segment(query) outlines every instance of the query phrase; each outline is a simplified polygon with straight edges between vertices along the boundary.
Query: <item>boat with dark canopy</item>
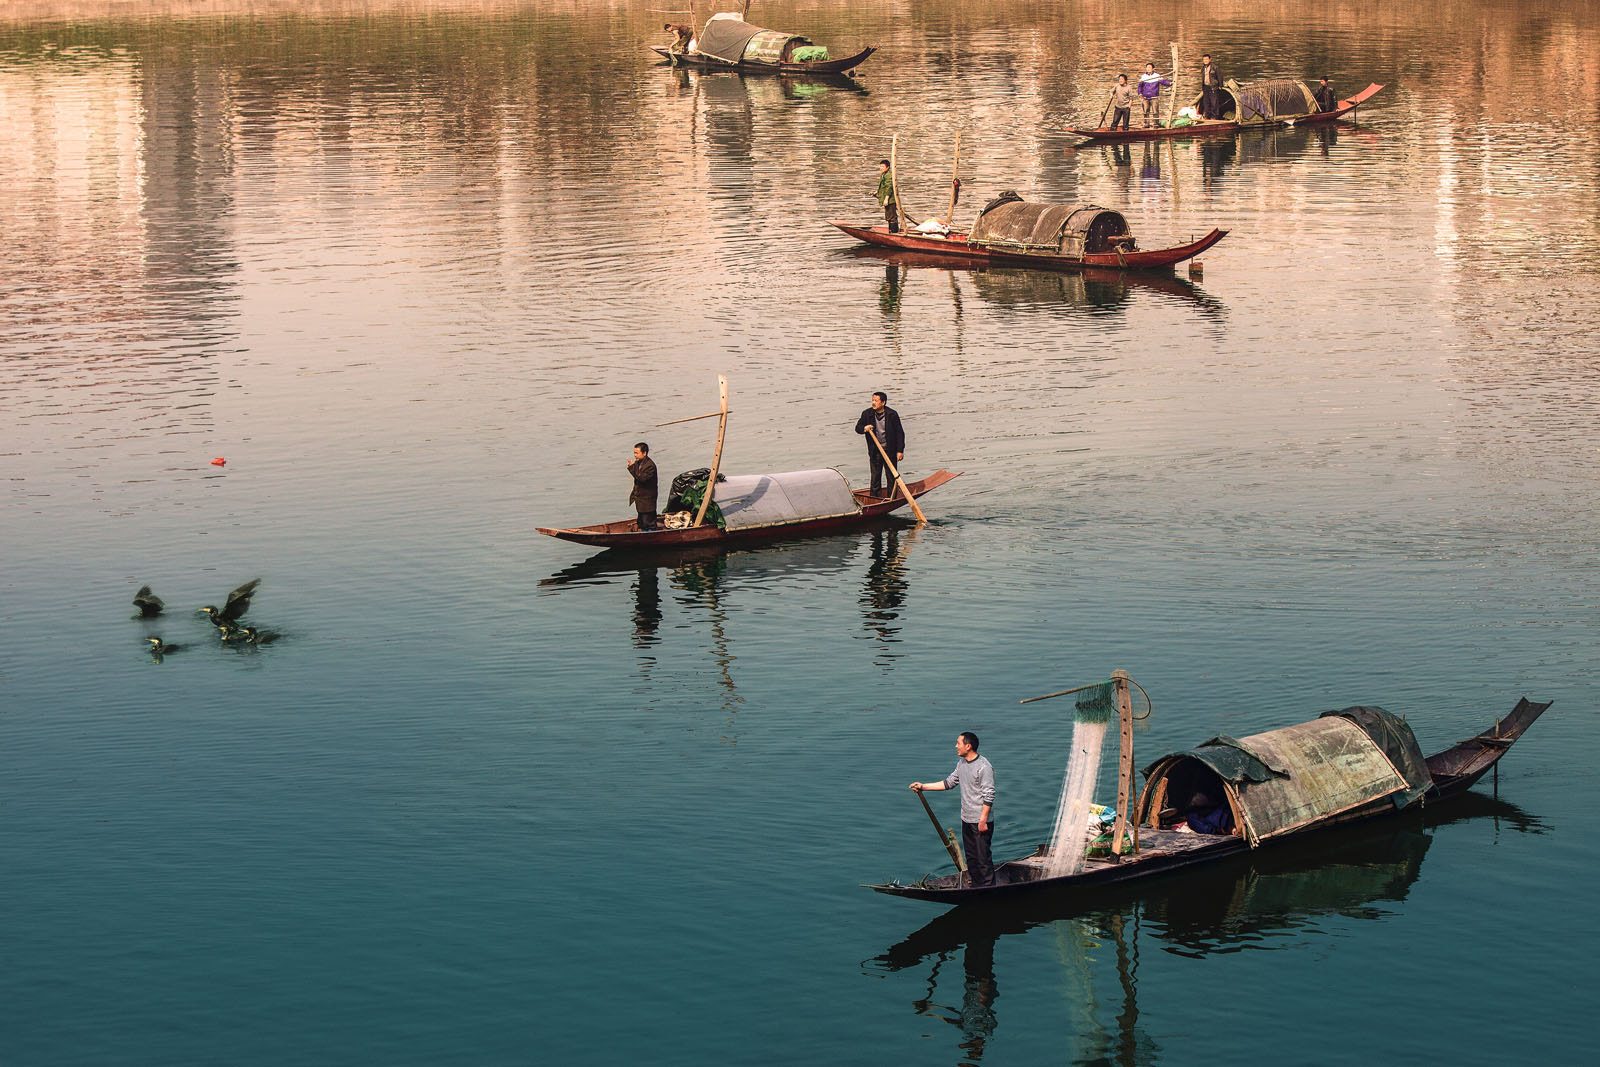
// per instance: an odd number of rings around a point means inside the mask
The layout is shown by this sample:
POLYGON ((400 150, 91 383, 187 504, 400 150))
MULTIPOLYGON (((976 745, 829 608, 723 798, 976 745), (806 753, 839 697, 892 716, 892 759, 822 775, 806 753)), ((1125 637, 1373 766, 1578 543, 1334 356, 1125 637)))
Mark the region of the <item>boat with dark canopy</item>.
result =
MULTIPOLYGON (((1522 698, 1508 715, 1472 738, 1425 758, 1405 720, 1378 707, 1354 707, 1326 713, 1308 722, 1239 739, 1219 736, 1189 750, 1168 754, 1149 765, 1130 821, 1132 851, 1090 849, 1078 873, 1050 877, 1050 847, 996 866, 994 885, 968 887, 961 872, 904 884, 894 881, 866 886, 880 893, 952 905, 1007 901, 1047 893, 1065 894, 1148 878, 1257 849, 1316 830, 1435 805, 1461 795, 1498 764, 1504 754, 1550 705, 1522 698), (1191 798, 1214 797, 1236 831, 1226 834, 1186 832, 1191 798)), ((1131 764, 1131 730, 1124 701, 1124 765, 1131 764)), ((1117 822, 1118 846, 1125 826, 1120 813, 1117 822)))
POLYGON ((816 54, 826 55, 828 49, 816 45, 804 35, 761 28, 748 23, 738 13, 719 13, 711 16, 695 37, 693 51, 677 52, 667 47, 652 47, 653 51, 672 64, 717 69, 792 74, 843 74, 854 70, 877 50, 875 46, 869 46, 850 56, 841 58, 807 58, 816 54))
POLYGON ((1202 253, 1223 238, 1229 231, 1218 229, 1185 244, 1154 250, 1140 250, 1123 214, 1091 204, 1065 205, 1026 201, 1010 190, 987 203, 969 232, 922 233, 914 230, 891 233, 886 226, 861 227, 836 220, 830 223, 849 235, 874 245, 969 261, 1018 264, 1055 269, 1164 270, 1202 253))
MULTIPOLYGON (((1311 90, 1301 80, 1280 78, 1241 85, 1230 79, 1217 90, 1220 114, 1213 118, 1195 118, 1186 122, 1141 128, 1069 128, 1068 132, 1093 140, 1133 141, 1223 133, 1266 127, 1330 122, 1355 112, 1360 105, 1385 87, 1375 82, 1352 97, 1340 101, 1330 110, 1320 111, 1311 90)), ((1197 107, 1201 98, 1197 96, 1191 107, 1197 107)))

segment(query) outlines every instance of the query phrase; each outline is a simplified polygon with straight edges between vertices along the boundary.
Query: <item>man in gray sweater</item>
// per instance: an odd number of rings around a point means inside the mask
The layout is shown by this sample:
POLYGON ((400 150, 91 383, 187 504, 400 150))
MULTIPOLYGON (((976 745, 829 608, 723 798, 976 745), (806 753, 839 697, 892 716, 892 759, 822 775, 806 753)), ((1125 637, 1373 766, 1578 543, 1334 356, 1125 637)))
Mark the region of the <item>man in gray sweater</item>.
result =
POLYGON ((994 871, 990 848, 993 830, 992 809, 995 793, 993 769, 988 760, 978 754, 979 738, 974 732, 962 732, 956 742, 957 763, 954 770, 945 780, 933 782, 912 782, 909 788, 917 792, 945 790, 961 786, 962 845, 968 868, 970 884, 975 887, 994 885, 994 871))

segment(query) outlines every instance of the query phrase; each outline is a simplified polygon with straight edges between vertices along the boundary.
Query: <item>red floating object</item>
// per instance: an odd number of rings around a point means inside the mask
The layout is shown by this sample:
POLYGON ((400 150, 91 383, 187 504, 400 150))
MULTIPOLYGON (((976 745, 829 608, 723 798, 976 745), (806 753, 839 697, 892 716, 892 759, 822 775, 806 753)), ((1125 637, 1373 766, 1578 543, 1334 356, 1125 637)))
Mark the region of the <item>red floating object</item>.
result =
POLYGON ((210 464, 216 466, 226 466, 226 459, 223 457, 217 457, 210 461, 210 464))

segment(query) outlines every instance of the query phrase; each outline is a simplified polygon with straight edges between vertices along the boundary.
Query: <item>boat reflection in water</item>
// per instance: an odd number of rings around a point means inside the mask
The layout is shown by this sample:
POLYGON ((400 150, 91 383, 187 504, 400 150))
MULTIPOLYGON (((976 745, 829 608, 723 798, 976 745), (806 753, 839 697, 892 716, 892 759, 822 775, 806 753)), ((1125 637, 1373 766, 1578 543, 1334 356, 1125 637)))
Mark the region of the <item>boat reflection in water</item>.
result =
POLYGON ((707 100, 731 100, 743 96, 743 102, 760 104, 804 100, 835 92, 866 95, 870 90, 853 78, 843 74, 784 75, 746 75, 735 72, 703 72, 680 67, 674 73, 673 91, 680 95, 704 94, 707 100))
POLYGON ((729 633, 730 601, 741 593, 807 575, 843 574, 866 558, 864 589, 859 598, 864 628, 876 647, 874 663, 887 668, 895 658, 909 585, 906 561, 917 536, 915 522, 892 516, 867 522, 846 535, 818 536, 742 549, 708 545, 653 550, 607 549, 539 581, 545 595, 586 586, 603 586, 631 582, 632 641, 645 671, 653 664, 664 618, 661 585, 663 575, 678 604, 709 622, 710 648, 725 695, 724 707, 730 711, 741 702, 732 670, 737 659, 729 633))
POLYGON ((840 251, 839 255, 884 263, 884 279, 879 291, 879 305, 886 317, 898 316, 905 289, 914 274, 927 274, 930 281, 939 285, 939 272, 945 273, 958 313, 967 290, 987 305, 1022 310, 1080 309, 1092 315, 1120 312, 1134 299, 1146 296, 1191 305, 1206 319, 1221 320, 1227 313, 1222 302, 1193 283, 1170 273, 1094 270, 1050 271, 1016 267, 954 263, 946 257, 867 246, 840 251))
POLYGON ((1537 817, 1494 797, 1475 792, 1461 796, 1438 815, 1419 812, 1376 834, 1371 826, 1336 828, 1304 841, 1241 855, 1238 861, 1169 878, 1141 891, 1124 888, 1053 909, 1047 901, 1003 909, 951 909, 866 963, 868 973, 879 975, 928 966, 926 992, 911 1001, 915 1015, 940 1018, 958 1029, 958 1063, 977 1063, 1002 1018, 995 1008, 1001 988, 993 964, 999 938, 1030 933, 1053 935, 1062 968, 1084 993, 1066 1000, 1079 1043, 1071 1058, 1076 1063, 1147 1064, 1160 1058, 1161 1049, 1140 1023, 1136 978, 1140 953, 1154 949, 1186 957, 1295 947, 1322 917, 1381 920, 1394 910, 1383 905, 1403 902, 1418 879, 1436 828, 1468 820, 1493 819, 1497 830, 1541 834, 1548 829, 1537 817), (1100 995, 1097 966, 1108 944, 1114 951, 1117 988, 1100 995), (957 960, 962 969, 959 987, 942 972, 957 960))

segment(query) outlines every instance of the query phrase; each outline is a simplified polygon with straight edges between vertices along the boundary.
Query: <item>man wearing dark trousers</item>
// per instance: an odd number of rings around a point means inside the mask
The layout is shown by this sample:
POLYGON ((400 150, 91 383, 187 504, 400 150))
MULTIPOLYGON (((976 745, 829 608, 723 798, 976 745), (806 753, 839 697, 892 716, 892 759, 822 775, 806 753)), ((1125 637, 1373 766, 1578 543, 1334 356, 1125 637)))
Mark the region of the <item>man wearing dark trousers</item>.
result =
POLYGON ((644 442, 638 442, 633 449, 634 460, 626 465, 633 478, 634 484, 628 501, 634 505, 637 513, 637 525, 640 532, 656 528, 656 514, 658 491, 657 467, 649 457, 649 445, 644 442))
MULTIPOLYGON (((872 394, 870 406, 862 412, 854 431, 865 436, 868 429, 873 429, 884 449, 893 460, 897 468, 903 459, 906 441, 900 418, 894 410, 887 407, 886 393, 879 391, 872 394)), ((893 475, 885 476, 886 466, 877 446, 868 437, 867 444, 869 460, 871 493, 875 496, 879 495, 881 485, 888 485, 893 496, 893 475)))
POLYGON ((951 789, 959 785, 961 793, 962 848, 966 860, 971 887, 994 885, 994 870, 990 848, 993 830, 992 809, 995 795, 994 772, 988 760, 978 754, 979 739, 975 733, 964 732, 957 737, 956 748, 958 759, 954 770, 943 782, 912 782, 909 788, 919 792, 951 789))

